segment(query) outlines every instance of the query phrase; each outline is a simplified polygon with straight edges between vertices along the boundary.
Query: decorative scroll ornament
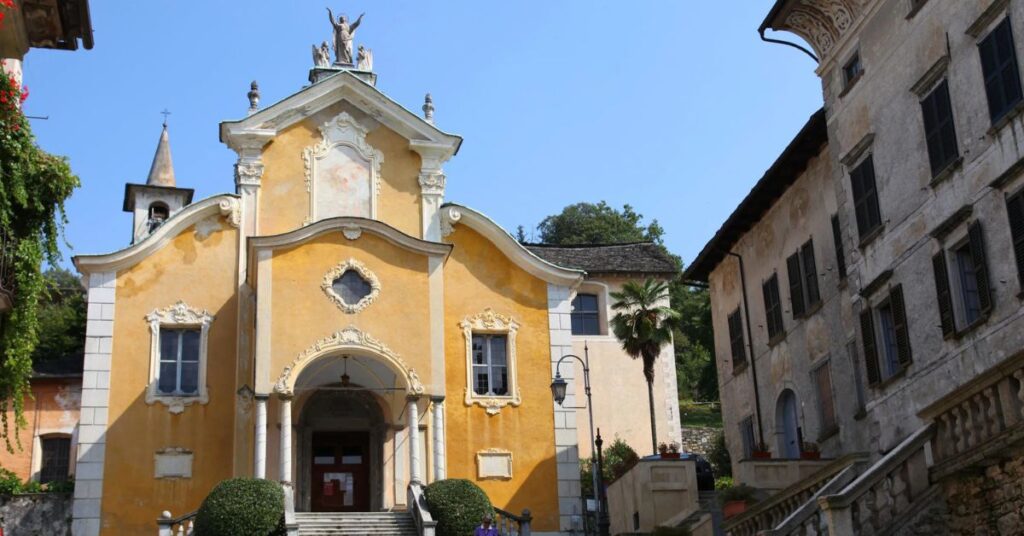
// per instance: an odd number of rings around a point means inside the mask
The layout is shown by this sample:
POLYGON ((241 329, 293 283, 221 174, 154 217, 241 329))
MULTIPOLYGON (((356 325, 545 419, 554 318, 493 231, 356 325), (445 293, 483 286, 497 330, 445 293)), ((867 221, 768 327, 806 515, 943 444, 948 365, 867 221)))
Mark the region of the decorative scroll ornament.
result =
POLYGON ((825 58, 848 31, 852 29, 859 17, 863 14, 866 2, 862 0, 801 0, 785 17, 784 22, 776 29, 792 31, 809 42, 821 58, 825 58))
POLYGON ((512 317, 500 314, 487 307, 483 312, 466 318, 460 323, 466 342, 466 375, 467 379, 464 402, 466 406, 477 405, 483 407, 488 415, 496 415, 506 406, 516 407, 522 404, 521 392, 517 384, 516 336, 520 325, 512 317), (472 370, 473 364, 473 334, 502 334, 506 336, 507 343, 508 395, 480 395, 474 391, 472 370))
POLYGON ((162 309, 154 309, 145 317, 151 328, 158 335, 160 326, 169 324, 188 325, 204 327, 208 327, 216 317, 207 310, 194 308, 180 300, 173 305, 162 309))
POLYGON ((239 228, 241 223, 241 204, 239 199, 231 197, 220 201, 218 205, 221 213, 232 227, 239 228))
POLYGON ((419 176, 419 183, 422 193, 428 195, 443 195, 445 190, 446 180, 444 173, 438 170, 439 171, 433 171, 421 173, 419 176))
POLYGON ((441 213, 441 233, 442 237, 446 237, 454 232, 454 227, 460 220, 462 216, 461 212, 456 207, 445 207, 441 213))
POLYGON ((259 185, 265 168, 261 162, 257 161, 246 162, 240 161, 235 165, 236 179, 237 184, 242 185, 259 185))
POLYGON ((351 258, 334 267, 326 273, 322 281, 321 287, 328 298, 347 314, 353 314, 363 311, 379 296, 381 289, 381 284, 377 276, 362 263, 351 258), (333 287, 334 282, 349 270, 356 271, 369 285, 371 290, 367 295, 354 304, 347 303, 340 295, 336 293, 333 287))
POLYGON ((407 394, 414 395, 419 395, 424 392, 424 388, 415 370, 409 367, 399 355, 377 339, 353 326, 350 326, 316 342, 297 356, 292 363, 284 368, 274 387, 275 392, 282 394, 292 394, 294 387, 293 373, 302 369, 307 362, 321 355, 334 351, 359 349, 366 350, 375 355, 383 358, 406 380, 407 394))

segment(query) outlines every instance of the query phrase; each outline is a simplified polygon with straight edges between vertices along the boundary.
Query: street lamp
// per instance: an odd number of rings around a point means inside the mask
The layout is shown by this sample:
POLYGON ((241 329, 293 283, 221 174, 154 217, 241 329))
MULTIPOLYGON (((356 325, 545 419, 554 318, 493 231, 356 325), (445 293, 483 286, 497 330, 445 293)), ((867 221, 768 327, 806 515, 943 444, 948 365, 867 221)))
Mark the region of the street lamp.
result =
MULTIPOLYGON (((573 354, 568 354, 561 357, 557 363, 555 375, 550 386, 554 401, 561 406, 565 400, 568 384, 560 375, 560 366, 565 359, 572 358, 580 362, 583 368, 587 406, 589 417, 590 436, 592 448, 592 452, 598 452, 594 449, 599 448, 595 442, 593 410, 589 372, 589 351, 585 343, 583 359, 573 354)), ((598 454, 592 467, 593 490, 598 516, 598 526, 600 536, 609 536, 609 523, 608 514, 599 494, 603 494, 603 481, 601 469, 601 458, 598 454)))

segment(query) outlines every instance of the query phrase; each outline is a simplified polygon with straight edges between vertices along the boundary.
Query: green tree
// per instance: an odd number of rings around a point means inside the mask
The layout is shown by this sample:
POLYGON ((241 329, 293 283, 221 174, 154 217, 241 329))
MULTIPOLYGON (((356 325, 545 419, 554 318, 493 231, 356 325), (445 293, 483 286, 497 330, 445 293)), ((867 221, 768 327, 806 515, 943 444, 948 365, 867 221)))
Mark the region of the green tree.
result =
MULTIPOLYGON (((619 478, 639 462, 639 455, 624 441, 620 438, 616 437, 614 441, 603 449, 602 479, 606 486, 619 478)), ((593 496, 592 466, 595 461, 595 456, 580 460, 580 475, 581 489, 584 496, 589 497, 593 496)))
POLYGON ((653 384, 655 376, 654 365, 662 347, 672 341, 672 328, 670 324, 678 320, 680 314, 670 307, 658 304, 669 297, 669 286, 667 282, 649 278, 641 283, 633 281, 625 282, 620 291, 609 293, 613 300, 612 309, 617 312, 611 320, 611 329, 627 354, 634 359, 642 359, 644 375, 648 385, 648 391, 652 439, 652 453, 657 452, 657 437, 655 417, 653 384))
POLYGON ((582 244, 603 244, 647 241, 662 244, 664 230, 655 219, 645 226, 642 215, 635 212, 629 204, 624 205, 622 211, 617 210, 603 201, 596 204, 583 202, 567 206, 559 214, 546 217, 538 226, 541 242, 547 244, 565 245, 582 244))
POLYGON ((24 416, 24 399, 31 395, 29 382, 32 372, 32 359, 38 340, 39 325, 38 306, 45 287, 42 269, 44 260, 55 266, 59 259, 58 241, 65 221, 64 202, 79 184, 79 180, 71 171, 66 160, 42 151, 36 144, 28 122, 20 107, 27 94, 8 73, 0 69, 0 251, 5 269, 0 275, 0 280, 5 290, 13 290, 13 305, 0 321, 0 416, 2 423, 0 433, 9 451, 13 451, 9 413, 15 416, 14 439, 18 442, 18 430, 26 424, 24 416))
POLYGON ((80 354, 83 350, 86 321, 86 292, 77 275, 65 269, 49 269, 44 273, 45 287, 41 295, 37 313, 38 323, 38 341, 33 356, 33 362, 80 354))
POLYGON ((688 399, 706 401, 715 401, 719 398, 709 295, 707 289, 688 286, 678 277, 670 286, 671 303, 673 308, 681 313, 679 319, 673 323, 673 339, 676 358, 676 366, 680 395, 688 399))

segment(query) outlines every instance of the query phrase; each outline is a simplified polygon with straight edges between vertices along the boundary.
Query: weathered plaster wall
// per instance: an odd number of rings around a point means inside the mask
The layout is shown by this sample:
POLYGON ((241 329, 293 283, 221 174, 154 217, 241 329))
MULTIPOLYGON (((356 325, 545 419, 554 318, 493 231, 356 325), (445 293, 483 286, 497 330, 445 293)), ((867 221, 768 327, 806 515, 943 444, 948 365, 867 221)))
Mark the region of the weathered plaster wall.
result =
POLYGON ((549 386, 551 378, 547 285, 515 265, 490 242, 464 225, 458 225, 448 238, 455 247, 445 267, 445 344, 447 395, 446 406, 447 458, 449 478, 466 478, 474 481, 483 488, 496 506, 512 512, 528 508, 533 512, 535 531, 557 531, 559 518, 552 401, 549 386), (517 379, 522 398, 521 406, 503 408, 498 415, 488 415, 483 407, 464 405, 466 382, 466 342, 459 324, 465 318, 479 313, 489 307, 499 313, 511 316, 521 324, 517 339, 517 379), (492 448, 512 451, 513 475, 511 480, 477 480, 476 452, 492 448))
POLYGON ((420 209, 420 187, 418 182, 420 156, 408 148, 408 141, 346 101, 341 101, 284 130, 264 149, 263 160, 265 167, 260 194, 259 235, 270 235, 282 233, 301 227, 309 214, 309 193, 306 189, 303 150, 318 143, 321 139, 319 127, 342 112, 350 114, 368 128, 367 142, 383 153, 380 190, 378 194, 377 218, 412 236, 422 237, 420 209))
POLYGON ((149 257, 116 275, 116 314, 110 376, 109 423, 106 433, 104 482, 102 502, 102 534, 148 533, 155 530, 154 521, 160 512, 171 507, 177 513, 194 510, 217 482, 232 476, 233 421, 235 410, 236 279, 237 231, 217 215, 188 228, 149 257), (191 404, 179 415, 171 414, 163 404, 146 405, 145 396, 149 377, 151 331, 145 316, 152 310, 172 305, 180 300, 216 316, 209 331, 208 368, 209 404, 191 404), (191 479, 154 479, 154 456, 157 450, 170 447, 186 448, 194 453, 191 479))
MULTIPOLYGON (((642 361, 633 359, 624 352, 618 339, 609 331, 608 320, 615 314, 610 308, 608 293, 619 291, 627 278, 604 275, 587 279, 579 292, 598 294, 602 335, 573 336, 573 352, 580 357, 584 357, 584 344, 589 348, 595 427, 599 428, 606 446, 619 437, 642 456, 655 453, 651 445, 650 412, 642 361)), ((680 442, 678 394, 673 345, 669 344, 663 347, 656 363, 654 389, 656 426, 658 442, 680 442)), ((587 410, 577 410, 576 417, 580 458, 590 457, 592 451, 587 410)), ((585 406, 583 374, 580 368, 576 376, 577 405, 585 406)))
MULTIPOLYGON (((13 471, 23 480, 33 479, 38 480, 41 461, 41 436, 56 435, 72 438, 69 473, 73 475, 76 444, 74 434, 78 422, 81 399, 81 378, 32 380, 32 397, 26 397, 24 401, 24 416, 29 427, 19 431, 18 441, 11 435, 14 452, 10 452, 5 448, 0 448, 0 467, 13 471)), ((13 426, 14 420, 13 411, 8 411, 8 420, 13 426)))

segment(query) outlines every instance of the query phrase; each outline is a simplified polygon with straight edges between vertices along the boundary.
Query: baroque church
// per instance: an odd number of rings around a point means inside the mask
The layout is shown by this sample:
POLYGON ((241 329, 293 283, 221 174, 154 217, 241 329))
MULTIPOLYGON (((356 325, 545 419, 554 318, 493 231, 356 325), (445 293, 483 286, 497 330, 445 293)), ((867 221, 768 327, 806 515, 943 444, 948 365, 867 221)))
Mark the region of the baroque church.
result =
MULTIPOLYGON (((463 204, 446 201, 444 164, 456 155, 463 140, 435 123, 429 94, 420 116, 378 90, 368 50, 352 61, 351 34, 340 62, 331 62, 326 47, 315 49, 309 85, 262 109, 254 82, 247 116, 219 124, 220 141, 237 154, 233 192, 195 201, 184 177, 175 177, 166 123, 146 183, 126 185, 123 209, 132 214, 131 245, 115 252, 73 258, 88 287, 88 323, 76 457, 73 531, 75 535, 152 534, 162 511, 193 512, 217 482, 234 477, 268 478, 285 484, 288 508, 298 512, 369 512, 406 509, 410 487, 447 478, 467 478, 482 487, 496 507, 512 512, 532 511, 535 534, 562 534, 581 526, 580 458, 591 454, 581 366, 569 355, 589 356, 595 423, 608 443, 618 437, 646 455, 651 437, 645 383, 640 363, 629 359, 609 330, 610 295, 627 280, 674 277, 677 267, 653 244, 560 247, 521 244, 487 216, 463 204), (555 404, 549 387, 556 371, 571 384, 564 403, 555 404)), ((676 378, 670 345, 658 360, 655 400, 658 441, 680 441, 676 378)))

